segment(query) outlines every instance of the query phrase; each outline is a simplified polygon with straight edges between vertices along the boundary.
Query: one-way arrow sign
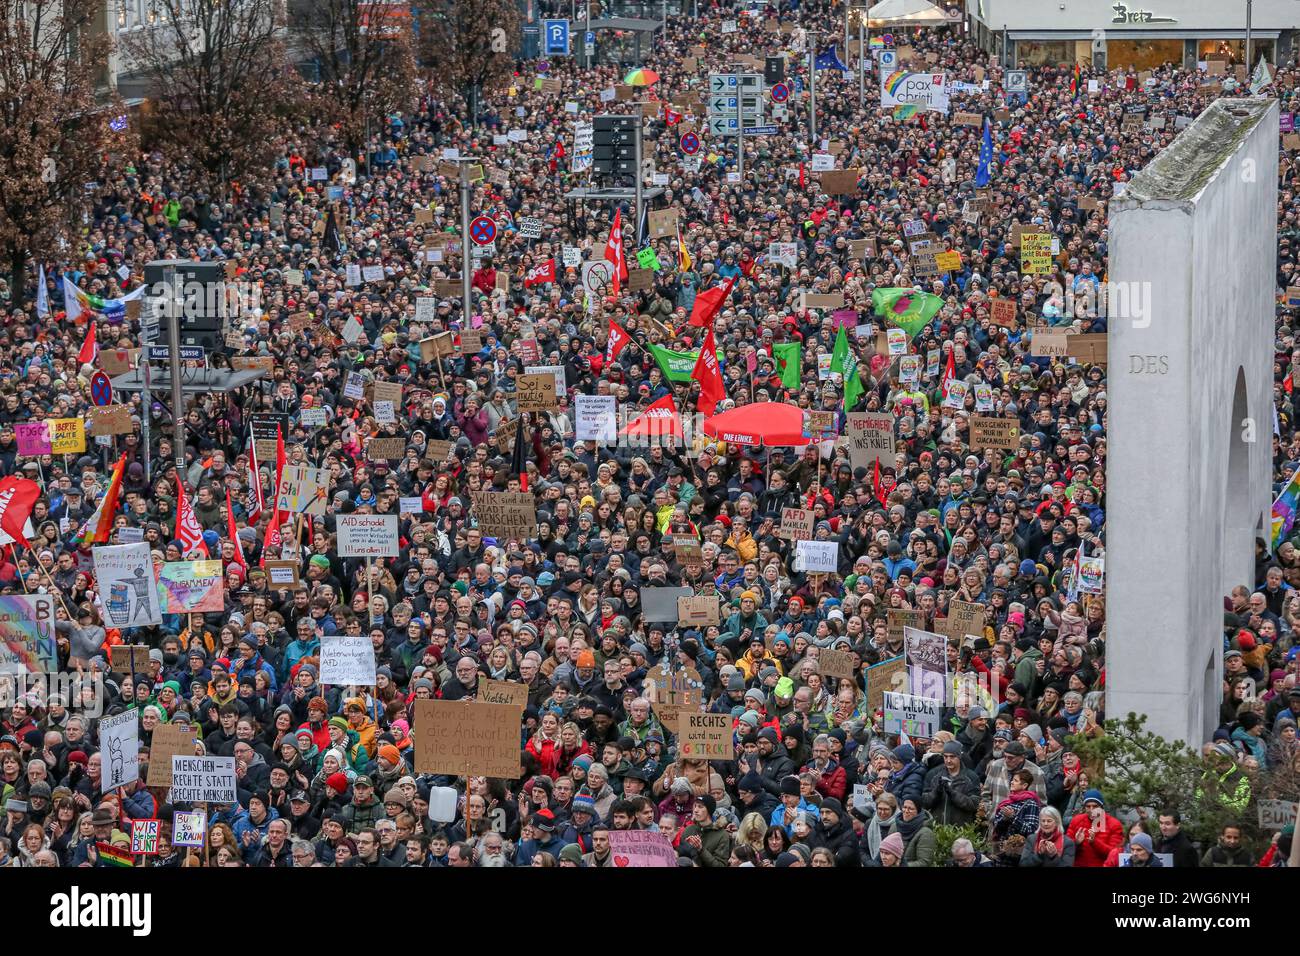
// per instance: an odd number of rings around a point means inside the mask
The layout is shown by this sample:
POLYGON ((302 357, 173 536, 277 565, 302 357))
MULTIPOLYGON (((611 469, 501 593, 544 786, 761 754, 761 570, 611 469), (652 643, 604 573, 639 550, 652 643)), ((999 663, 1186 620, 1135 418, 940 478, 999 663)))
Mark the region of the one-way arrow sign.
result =
POLYGON ((736 74, 712 74, 710 77, 710 93, 719 93, 727 89, 733 89, 737 87, 738 82, 736 74))
POLYGON ((721 113, 729 110, 734 111, 737 107, 737 98, 734 96, 715 96, 711 98, 709 106, 710 111, 721 113))
POLYGON ((735 117, 719 116, 713 116, 709 118, 709 127, 711 135, 717 135, 721 136, 730 135, 735 135, 739 127, 735 117))

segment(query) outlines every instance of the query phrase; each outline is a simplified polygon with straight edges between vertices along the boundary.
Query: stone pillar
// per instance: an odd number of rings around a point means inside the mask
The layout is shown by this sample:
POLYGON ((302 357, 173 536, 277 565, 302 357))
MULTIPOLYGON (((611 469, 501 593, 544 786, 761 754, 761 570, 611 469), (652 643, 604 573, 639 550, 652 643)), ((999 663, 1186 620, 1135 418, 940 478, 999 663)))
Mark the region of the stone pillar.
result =
POLYGON ((1109 436, 1106 555, 1107 605, 1107 717, 1146 713, 1150 731, 1199 747, 1216 724, 1222 674, 1222 598, 1235 583, 1253 587, 1254 537, 1267 534, 1270 497, 1278 146, 1278 108, 1273 98, 1218 99, 1110 203, 1109 436))

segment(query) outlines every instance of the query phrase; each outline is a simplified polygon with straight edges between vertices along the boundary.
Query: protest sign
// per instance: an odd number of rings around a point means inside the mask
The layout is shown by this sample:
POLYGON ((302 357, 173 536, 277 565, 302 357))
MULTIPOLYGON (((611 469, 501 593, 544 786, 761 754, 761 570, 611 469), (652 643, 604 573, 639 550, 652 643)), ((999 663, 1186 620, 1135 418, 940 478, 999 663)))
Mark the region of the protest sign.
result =
POLYGON ((345 635, 340 634, 322 636, 319 654, 319 679, 322 684, 374 686, 376 666, 374 650, 369 635, 345 635))
POLYGON ((371 461, 399 460, 405 456, 406 442, 402 437, 376 437, 369 440, 366 445, 365 451, 367 459, 371 461))
MULTIPOLYGON (((277 427, 280 435, 287 439, 289 434, 289 415, 280 413, 254 413, 249 416, 249 424, 258 461, 275 463, 277 452, 277 427)), ((359 373, 354 373, 359 383, 360 379, 359 373)), ((362 397, 358 388, 357 398, 362 397)))
POLYGON ((302 586, 298 562, 290 560, 275 561, 267 560, 264 565, 271 588, 296 589, 302 586))
POLYGON ((835 438, 836 412, 829 410, 804 410, 802 414, 802 423, 803 435, 818 442, 835 438))
POLYGON ((102 369, 110 376, 115 376, 125 374, 131 371, 132 365, 132 360, 135 350, 127 349, 102 349, 99 354, 99 362, 102 369))
POLYGON ((99 592, 109 626, 122 627, 144 626, 162 623, 162 614, 149 544, 142 542, 136 544, 95 546, 92 551, 99 592))
POLYGON ((648 830, 609 830, 609 842, 615 866, 621 868, 654 867, 661 868, 677 866, 677 854, 667 836, 656 829, 648 830))
POLYGON ((593 441, 611 443, 617 441, 617 401, 614 396, 586 395, 576 395, 574 406, 575 438, 579 441, 593 441))
POLYGON ((912 737, 932 738, 938 729, 942 700, 886 691, 883 696, 883 731, 888 734, 906 734, 912 737))
POLYGON ((845 436, 848 442, 851 464, 855 469, 861 467, 870 469, 878 460, 892 466, 894 451, 894 422, 893 415, 862 412, 851 412, 846 417, 845 436))
POLYGON ((235 803, 237 799, 235 756, 202 756, 176 755, 171 758, 171 791, 168 802, 175 803, 186 802, 235 803))
POLYGON ((677 716, 675 727, 678 739, 678 753, 682 758, 693 759, 726 760, 734 759, 736 755, 732 741, 731 714, 710 714, 687 711, 681 711, 677 716))
POLYGON ((102 718, 98 725, 102 758, 102 789, 105 793, 134 782, 139 778, 139 753, 138 713, 133 707, 119 714, 102 718))
POLYGON ((80 453, 86 451, 84 418, 71 418, 49 419, 46 423, 49 428, 49 437, 51 453, 56 455, 80 453))
POLYGON ((782 508, 780 523, 776 531, 777 537, 790 541, 812 540, 814 532, 814 512, 809 509, 789 508, 782 508))
POLYGON ((1107 335, 1103 333, 1083 333, 1066 336, 1068 355, 1076 360, 1081 364, 1107 364, 1107 335))
POLYGON ((852 652, 826 648, 819 649, 817 661, 821 672, 825 677, 855 680, 859 671, 855 656, 852 652))
POLYGON ((807 573, 836 573, 838 566, 838 541, 823 541, 804 540, 796 542, 796 551, 795 570, 807 573))
POLYGON ((473 498, 478 528, 486 535, 499 538, 530 537, 536 533, 537 523, 535 500, 530 492, 481 492, 473 498))
POLYGON ((126 674, 132 674, 140 672, 148 660, 149 646, 145 644, 124 644, 110 646, 110 665, 113 671, 126 674))
POLYGON ((672 541, 675 555, 680 564, 686 568, 699 568, 703 566, 703 556, 702 547, 698 539, 693 535, 672 535, 667 539, 672 541))
POLYGON ((812 309, 831 310, 843 308, 845 303, 843 293, 819 294, 820 293, 801 292, 799 309, 804 310, 812 309))
POLYGON ((648 214, 648 234, 651 239, 675 237, 677 232, 678 224, 678 213, 676 209, 666 209, 662 210, 651 210, 648 214))
POLYGON ((1020 249, 1021 259, 1021 271, 1025 274, 1047 274, 1051 269, 1051 235, 1047 233, 1032 233, 1024 232, 1021 237, 1020 249))
POLYGON ((682 597, 678 599, 677 621, 680 626, 691 628, 700 628, 720 624, 720 610, 717 597, 708 595, 701 596, 682 597))
POLYGON ((164 563, 159 573, 159 584, 166 597, 166 614, 224 611, 225 607, 223 569, 220 559, 164 563))
POLYGON ((482 703, 506 705, 517 708, 520 712, 527 707, 529 692, 528 686, 522 683, 511 681, 480 678, 477 700, 482 703))
MULTIPOLYGON (((301 465, 286 465, 282 472, 277 508, 290 514, 304 514, 322 517, 326 515, 328 484, 331 477, 327 469, 301 465)), ((404 441, 402 451, 397 457, 401 457, 405 450, 404 441)))
POLYGON ((1018 449, 1020 435, 1019 420, 1014 418, 1001 418, 992 416, 972 415, 969 420, 969 443, 972 449, 987 447, 1012 450, 1018 449))
POLYGON ((134 430, 130 410, 124 405, 114 404, 100 407, 94 407, 87 409, 91 433, 96 436, 106 435, 131 434, 134 430))
POLYGON ((146 784, 150 786, 170 787, 172 783, 172 758, 177 755, 188 756, 193 755, 198 735, 195 731, 174 723, 158 724, 153 732, 150 743, 150 755, 146 784))
POLYGON ((52 453, 48 421, 19 423, 14 426, 17 443, 17 450, 20 455, 33 457, 52 453))
POLYGON ((517 379, 517 411, 522 412, 540 412, 551 411, 556 408, 556 384, 555 375, 548 373, 520 374, 517 379))
POLYGON ((1259 829, 1264 830, 1272 830, 1279 831, 1289 826, 1295 825, 1297 818, 1297 802, 1289 800, 1262 799, 1257 802, 1259 829))
POLYGON ((206 837, 206 814, 201 810, 194 811, 175 811, 173 815, 173 829, 171 842, 174 847, 201 847, 205 845, 206 837))
POLYGON ((1031 338, 1031 355, 1038 357, 1048 357, 1052 358, 1063 357, 1067 355, 1070 336, 1064 333, 1034 332, 1031 338))
POLYGON ((397 557, 399 553, 398 538, 398 516, 393 514, 352 514, 336 516, 336 527, 338 538, 338 554, 343 557, 397 557))
POLYGON ((58 670, 58 661, 55 624, 55 597, 46 594, 0 596, 0 674, 53 673, 58 670))
POLYGON ((648 672, 644 686, 644 694, 653 705, 654 713, 665 726, 673 726, 682 711, 698 712, 702 708, 704 687, 699 672, 689 667, 669 672, 662 663, 648 672))
POLYGON ((911 627, 916 629, 923 630, 926 622, 925 611, 919 610, 889 608, 887 612, 887 619, 888 637, 891 643, 897 644, 903 641, 905 627, 911 627))
POLYGON ((516 705, 417 699, 414 703, 416 719, 414 737, 415 755, 414 768, 416 772, 459 776, 475 774, 513 779, 520 775, 520 712, 516 705))
POLYGON ((648 622, 676 622, 678 618, 678 599, 694 597, 694 591, 688 587, 642 587, 640 594, 643 619, 648 622))
POLYGON ((968 635, 982 636, 984 629, 985 606, 982 604, 953 599, 949 604, 947 617, 936 621, 936 627, 949 637, 961 639, 968 635))
POLYGON ((883 694, 887 691, 907 689, 907 667, 906 658, 902 655, 866 668, 866 707, 872 714, 883 706, 883 694))
POLYGON ((907 627, 904 631, 905 652, 907 660, 909 692, 916 696, 943 699, 947 668, 946 650, 947 641, 944 635, 907 627))
POLYGON ((154 818, 147 819, 136 819, 132 821, 130 852, 134 855, 156 855, 158 851, 158 843, 161 820, 154 818))

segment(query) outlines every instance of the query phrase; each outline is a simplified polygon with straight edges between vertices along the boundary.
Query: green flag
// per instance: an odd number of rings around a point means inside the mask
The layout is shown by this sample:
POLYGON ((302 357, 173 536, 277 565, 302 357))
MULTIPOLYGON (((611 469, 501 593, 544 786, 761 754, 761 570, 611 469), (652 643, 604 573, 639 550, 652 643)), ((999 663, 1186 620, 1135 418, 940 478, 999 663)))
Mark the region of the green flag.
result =
POLYGON ((684 383, 692 381, 691 375, 699 355, 698 350, 687 352, 677 352, 658 345, 647 343, 647 347, 654 357, 665 377, 670 381, 676 383, 684 383))
POLYGON ((644 269, 651 269, 658 272, 662 268, 661 263, 653 247, 647 247, 637 251, 637 257, 638 265, 644 269))
POLYGON ((941 297, 907 288, 878 288, 872 292, 872 303, 875 314, 887 318, 908 333, 909 338, 915 338, 942 307, 943 301, 941 297))
POLYGON ((858 371, 858 358, 850 351, 846 360, 843 372, 844 378, 844 408, 846 412, 852 411, 864 390, 863 384, 858 371))
POLYGON ((796 389, 800 387, 801 381, 801 342, 781 343, 773 345, 773 355, 780 373, 783 387, 790 389, 796 389))
POLYGON ((851 353, 847 337, 845 326, 840 324, 834 344, 830 366, 831 372, 844 374, 846 366, 846 362, 851 353))

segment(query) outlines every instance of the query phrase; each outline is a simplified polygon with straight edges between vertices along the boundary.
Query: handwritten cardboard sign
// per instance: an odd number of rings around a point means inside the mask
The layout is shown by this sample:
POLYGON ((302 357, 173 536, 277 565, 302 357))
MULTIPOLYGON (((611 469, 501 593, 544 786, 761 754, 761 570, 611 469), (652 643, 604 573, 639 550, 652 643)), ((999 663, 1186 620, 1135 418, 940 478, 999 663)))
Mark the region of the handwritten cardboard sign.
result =
POLYGON ((182 729, 177 723, 159 724, 153 732, 150 745, 149 766, 146 784, 150 786, 172 787, 172 757, 177 756, 193 756, 198 733, 193 730, 182 729))
POLYGON ((527 707, 529 691, 527 685, 518 682, 497 680, 484 678, 479 681, 478 701, 482 703, 506 705, 516 708, 521 711, 527 707))
POLYGON ((460 701, 418 700, 414 702, 416 719, 414 737, 416 772, 459 776, 476 775, 514 779, 520 775, 520 710, 515 705, 460 701))
POLYGON ((853 412, 846 416, 845 438, 847 439, 851 463, 854 468, 862 467, 870 469, 877 460, 891 464, 895 452, 894 439, 894 424, 893 415, 861 412, 853 412))
POLYGON ((989 416, 972 415, 969 422, 970 431, 969 442, 972 449, 987 447, 1014 450, 1019 447, 1020 429, 1018 419, 989 416))
POLYGON ((691 759, 730 760, 736 756, 732 741, 731 714, 711 714, 683 711, 678 714, 675 727, 678 738, 678 750, 681 757, 691 759))
POLYGON ((517 379, 517 410, 521 412, 542 412, 554 410, 557 405, 557 392, 555 373, 544 372, 520 374, 517 379))
POLYGON ((824 648, 819 650, 817 659, 821 673, 825 676, 838 679, 843 677, 854 681, 857 676, 857 669, 856 656, 848 651, 824 648))
POLYGON ((715 596, 702 596, 682 597, 678 599, 678 623, 685 627, 700 628, 720 624, 720 610, 718 600, 715 596))
POLYGON ((485 535, 502 538, 529 536, 535 533, 537 525, 535 500, 529 492, 482 492, 474 497, 473 504, 479 527, 485 535))

